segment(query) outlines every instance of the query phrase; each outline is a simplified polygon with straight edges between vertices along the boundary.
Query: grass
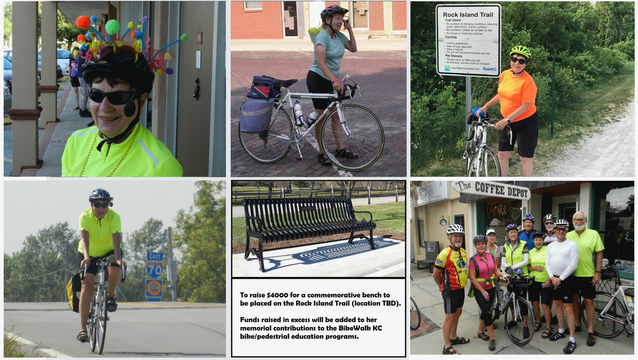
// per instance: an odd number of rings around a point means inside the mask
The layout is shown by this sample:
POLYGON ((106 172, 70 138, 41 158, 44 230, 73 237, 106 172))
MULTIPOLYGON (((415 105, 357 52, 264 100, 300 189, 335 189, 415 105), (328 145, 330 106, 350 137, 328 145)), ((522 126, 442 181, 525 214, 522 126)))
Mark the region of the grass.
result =
MULTIPOLYGON (((372 205, 356 206, 353 208, 357 211, 368 211, 372 213, 374 222, 377 224, 375 231, 385 230, 401 234, 406 234, 405 209, 405 201, 401 202, 396 202, 372 205)), ((232 218, 232 245, 238 245, 243 244, 246 240, 246 223, 245 218, 232 218)), ((359 216, 356 219, 361 220, 359 216)))
MULTIPOLYGON (((603 124, 611 123, 625 111, 625 105, 633 101, 635 85, 634 80, 635 67, 634 62, 628 62, 623 68, 618 75, 608 76, 599 80, 593 87, 584 89, 580 98, 559 107, 555 107, 554 118, 554 136, 551 136, 550 118, 544 119, 539 132, 538 144, 535 152, 533 176, 545 173, 554 161, 559 159, 565 147, 575 145, 585 136, 600 129, 603 124)), ((464 162, 462 158, 434 162, 429 168, 412 169, 412 176, 465 176, 464 162)), ((516 148, 510 159, 508 176, 521 176, 520 160, 516 148)), ((497 141, 489 143, 492 148, 497 149, 497 141)))
MULTIPOLYGON (((256 197, 267 198, 268 194, 268 187, 241 186, 233 186, 232 191, 232 204, 241 204, 244 198, 254 198, 256 197)), ((303 188, 293 186, 291 192, 286 192, 286 198, 300 198, 298 197, 308 198, 310 188, 305 187, 303 188), (300 195, 299 192, 305 192, 300 195)), ((371 190, 371 196, 394 196, 396 192, 394 188, 386 190, 371 190)), ((352 193, 352 198, 368 197, 367 190, 361 190, 361 188, 356 188, 352 193)), ((331 193, 330 189, 326 189, 319 192, 314 192, 312 197, 330 197, 331 193)), ((272 198, 281 198, 281 187, 274 187, 272 193, 272 198)), ((341 189, 334 188, 334 196, 341 196, 341 189)), ((405 189, 399 189, 399 195, 405 195, 405 189)), ((319 188, 315 188, 313 191, 322 190, 319 188)))
POLYGON ((12 357, 10 358, 19 357, 27 357, 31 358, 36 357, 40 357, 37 350, 37 347, 33 349, 28 352, 23 351, 20 344, 16 340, 16 335, 10 337, 6 332, 4 335, 4 357, 7 358, 12 357))

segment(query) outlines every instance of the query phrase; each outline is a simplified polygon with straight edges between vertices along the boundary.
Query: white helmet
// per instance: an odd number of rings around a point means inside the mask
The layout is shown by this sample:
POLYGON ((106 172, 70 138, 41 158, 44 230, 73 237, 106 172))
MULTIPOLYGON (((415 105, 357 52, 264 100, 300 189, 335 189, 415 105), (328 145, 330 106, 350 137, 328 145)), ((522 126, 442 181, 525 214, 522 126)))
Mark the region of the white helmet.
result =
POLYGON ((462 226, 458 224, 453 224, 449 226, 446 231, 447 233, 447 235, 456 234, 460 234, 464 235, 464 231, 463 226, 462 226))
POLYGON ((555 227, 565 227, 569 228, 569 223, 564 219, 559 219, 555 221, 555 227))
POLYGON ((493 229, 488 229, 486 233, 486 236, 491 234, 495 234, 496 236, 496 231, 493 229))

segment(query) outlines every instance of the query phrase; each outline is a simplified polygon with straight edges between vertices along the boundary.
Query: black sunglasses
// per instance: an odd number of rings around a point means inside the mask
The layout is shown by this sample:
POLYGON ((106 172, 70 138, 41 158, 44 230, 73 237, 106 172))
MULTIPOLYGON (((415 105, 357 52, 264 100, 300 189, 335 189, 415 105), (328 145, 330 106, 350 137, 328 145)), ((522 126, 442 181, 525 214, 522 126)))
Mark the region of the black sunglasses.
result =
POLYGON ((511 58, 511 62, 518 62, 520 64, 525 64, 527 63, 527 59, 523 59, 512 57, 511 58))
POLYGON ((97 202, 93 203, 93 206, 97 208, 107 208, 109 207, 109 203, 107 202, 97 202))
POLYGON ((97 103, 101 103, 106 95, 111 105, 120 105, 125 104, 133 99, 134 99, 135 92, 126 92, 122 91, 110 92, 109 93, 90 87, 89 88, 88 95, 91 100, 97 103))

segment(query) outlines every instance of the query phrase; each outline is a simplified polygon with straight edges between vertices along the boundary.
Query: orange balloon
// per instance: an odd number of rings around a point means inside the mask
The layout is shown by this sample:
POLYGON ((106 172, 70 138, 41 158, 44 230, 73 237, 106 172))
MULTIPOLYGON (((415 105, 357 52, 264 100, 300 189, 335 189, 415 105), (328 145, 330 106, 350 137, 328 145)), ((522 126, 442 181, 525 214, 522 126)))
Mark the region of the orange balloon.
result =
POLYGON ((76 22, 76 26, 77 26, 83 29, 88 29, 90 25, 90 18, 87 16, 81 16, 77 18, 76 22))

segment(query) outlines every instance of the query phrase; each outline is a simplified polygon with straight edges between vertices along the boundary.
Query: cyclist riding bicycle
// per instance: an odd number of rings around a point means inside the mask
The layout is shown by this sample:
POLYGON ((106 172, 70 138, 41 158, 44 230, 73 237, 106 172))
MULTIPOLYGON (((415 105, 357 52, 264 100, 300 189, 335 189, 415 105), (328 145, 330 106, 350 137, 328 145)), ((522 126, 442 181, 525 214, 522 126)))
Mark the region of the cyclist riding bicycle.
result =
MULTIPOLYGON (((357 44, 351 24, 344 17, 348 10, 337 5, 330 5, 321 12, 321 18, 323 30, 316 36, 314 44, 314 61, 307 75, 307 86, 310 93, 331 93, 335 90, 341 92, 345 89, 339 78, 340 64, 346 49, 353 53, 357 51, 357 44), (350 39, 340 32, 342 26, 348 31, 350 39)), ((357 154, 345 148, 343 142, 337 141, 337 149, 335 149, 335 155, 340 158, 351 159, 358 158, 357 154)), ((326 99, 312 99, 317 118, 325 111, 330 102, 326 99)), ((342 135, 338 117, 336 113, 332 118, 332 130, 335 134, 335 139, 340 140, 342 135)), ((332 164, 322 152, 318 157, 318 161, 326 167, 332 164)), ((315 128, 316 140, 321 138, 320 128, 320 122, 315 128)))
MULTIPOLYGON (((518 228, 516 224, 510 224, 506 226, 506 234, 509 241, 504 246, 504 250, 502 256, 501 267, 506 273, 510 273, 521 268, 523 276, 528 276, 527 265, 529 261, 529 251, 526 242, 518 238, 518 228)), ((527 288, 514 287, 515 295, 523 298, 527 298, 527 288)), ((525 307, 521 307, 521 313, 523 317, 523 323, 527 324, 528 309, 525 307)), ((510 329, 518 325, 515 321, 510 321, 510 323, 506 324, 506 327, 510 329)), ((523 337, 527 338, 529 335, 529 330, 527 326, 524 326, 523 337)))
POLYGON ((78 246, 77 257, 81 273, 87 264, 88 268, 82 283, 79 305, 79 310, 81 325, 81 329, 76 339, 82 342, 89 341, 86 325, 98 267, 96 263, 97 259, 107 256, 112 264, 108 268, 108 292, 107 297, 108 311, 113 312, 117 310, 117 304, 115 296, 115 291, 120 279, 123 262, 121 223, 119 215, 109 208, 113 206, 113 199, 108 191, 100 188, 92 191, 89 197, 90 208, 81 213, 79 220, 79 227, 81 239, 78 246))
POLYGON ((95 43, 87 50, 91 60, 82 66, 82 76, 88 87, 88 96, 91 100, 90 110, 95 126, 76 131, 68 138, 62 158, 62 176, 93 177, 121 176, 132 177, 180 177, 183 173, 182 168, 169 149, 146 128, 139 123, 140 115, 152 89, 159 60, 150 61, 133 46, 123 45, 120 41, 100 47, 95 43))

